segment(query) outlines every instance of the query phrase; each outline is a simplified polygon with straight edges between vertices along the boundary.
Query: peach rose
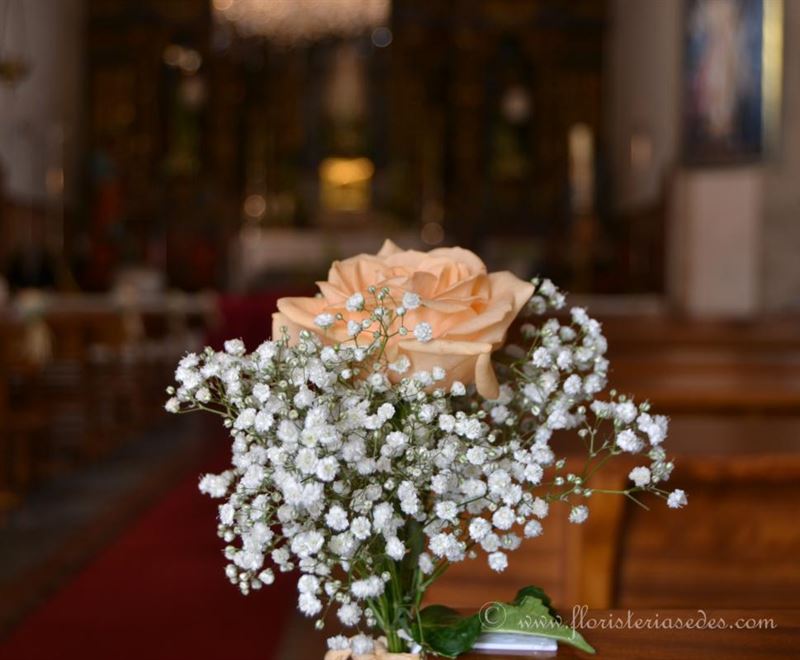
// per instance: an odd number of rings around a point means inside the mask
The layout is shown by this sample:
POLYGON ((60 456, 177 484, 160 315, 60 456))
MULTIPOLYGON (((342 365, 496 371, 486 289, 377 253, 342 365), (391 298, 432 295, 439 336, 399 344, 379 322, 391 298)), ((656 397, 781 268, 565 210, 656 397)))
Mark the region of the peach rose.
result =
MULTIPOLYGON (((404 356, 410 361, 410 373, 441 367, 447 371, 445 386, 455 380, 468 384, 474 382, 479 393, 488 399, 498 396, 498 384, 491 362, 491 353, 502 345, 509 327, 534 290, 533 284, 521 280, 509 272, 488 273, 483 262, 473 252, 460 248, 438 248, 427 253, 401 249, 387 239, 378 255, 361 255, 332 263, 327 281, 317 283, 322 295, 314 298, 283 298, 278 301, 278 312, 273 315, 273 337, 279 336, 281 327, 286 326, 294 341, 302 328, 321 336, 326 343, 346 343, 349 339, 347 320, 362 321, 367 314, 348 310, 347 300, 359 293, 369 300, 368 287, 387 288, 396 304, 400 305, 405 294, 417 294, 420 305, 409 304, 404 317, 404 325, 410 332, 406 336, 396 335, 389 339, 385 353, 390 362, 404 356), (315 322, 319 314, 343 315, 343 319, 323 332, 315 322), (413 332, 421 323, 424 330, 417 339, 413 332)), ((402 376, 390 371, 391 377, 396 380, 402 376)))

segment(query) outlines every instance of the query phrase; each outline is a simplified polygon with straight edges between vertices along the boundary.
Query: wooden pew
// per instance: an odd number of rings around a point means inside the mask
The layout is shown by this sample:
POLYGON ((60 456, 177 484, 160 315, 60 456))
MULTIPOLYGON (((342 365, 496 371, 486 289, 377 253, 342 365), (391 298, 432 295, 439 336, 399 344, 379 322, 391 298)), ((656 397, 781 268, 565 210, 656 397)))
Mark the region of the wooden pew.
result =
POLYGON ((87 461, 95 460, 128 438, 163 420, 165 393, 180 355, 194 345, 197 325, 202 326, 206 305, 184 303, 176 309, 153 301, 143 310, 122 306, 111 300, 69 296, 43 302, 33 312, 8 309, 0 310, 0 510, 18 501, 33 481, 70 470, 87 461), (39 362, 30 359, 26 348, 32 323, 47 336, 46 356, 39 362), (179 333, 172 327, 180 323, 179 333), (131 332, 133 327, 144 332, 131 332))
MULTIPOLYGON (((531 584, 543 587, 561 610, 580 604, 593 608, 703 607, 734 608, 796 607, 800 601, 800 528, 797 524, 797 504, 800 500, 800 452, 764 455, 681 456, 670 488, 682 488, 689 494, 689 507, 673 511, 657 498, 644 499, 650 510, 643 510, 624 497, 596 496, 590 499, 590 518, 581 526, 567 523, 566 510, 553 505, 542 537, 524 541, 522 547, 509 555, 509 568, 501 574, 492 572, 486 564, 485 553, 479 551, 477 560, 454 565, 428 593, 427 603, 446 603, 469 611, 490 601, 511 599, 518 588, 531 584)), ((622 489, 627 482, 627 473, 637 462, 624 459, 604 476, 599 488, 622 489)))
POLYGON ((620 531, 614 602, 619 607, 669 607, 768 608, 797 607, 800 602, 800 526, 797 521, 800 499, 800 454, 706 457, 682 461, 675 477, 675 486, 684 488, 689 495, 689 506, 677 512, 657 508, 644 513, 628 505, 620 531))
POLYGON ((40 374, 39 366, 26 360, 22 347, 26 330, 24 324, 13 322, 0 322, 0 512, 16 504, 36 477, 38 459, 45 453, 45 422, 41 411, 37 406, 34 394, 40 374))
MULTIPOLYGON (((521 587, 531 585, 542 587, 560 608, 583 603, 593 608, 608 607, 612 604, 619 536, 624 508, 624 497, 597 494, 587 501, 591 512, 587 523, 576 525, 568 522, 569 508, 561 503, 551 503, 549 516, 543 521, 544 532, 540 537, 524 540, 520 548, 508 554, 509 566, 503 573, 497 573, 488 568, 485 551, 479 550, 477 559, 453 565, 425 596, 428 603, 445 603, 451 606, 468 610, 489 602, 511 600, 521 587)), ((617 468, 598 473, 593 481, 594 488, 602 489, 624 489, 631 463, 623 459, 617 468)), ((578 470, 580 464, 576 461, 573 469, 578 470)), ((521 536, 521 530, 514 530, 521 536)))
POLYGON ((648 399, 666 413, 726 413, 796 414, 800 409, 800 318, 787 317, 748 322, 722 321, 693 321, 660 316, 643 318, 607 318, 602 321, 609 343, 609 356, 611 360, 611 385, 621 391, 632 393, 639 399, 648 399))

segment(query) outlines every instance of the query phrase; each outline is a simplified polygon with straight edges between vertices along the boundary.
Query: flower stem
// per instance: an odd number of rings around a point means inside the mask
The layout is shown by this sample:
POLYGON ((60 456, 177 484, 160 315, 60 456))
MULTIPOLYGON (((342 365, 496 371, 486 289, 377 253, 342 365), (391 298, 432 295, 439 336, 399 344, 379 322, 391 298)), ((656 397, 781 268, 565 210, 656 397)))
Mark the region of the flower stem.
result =
POLYGON ((406 650, 404 641, 400 637, 397 631, 393 630, 386 631, 387 639, 387 647, 389 652, 394 653, 402 653, 406 650))

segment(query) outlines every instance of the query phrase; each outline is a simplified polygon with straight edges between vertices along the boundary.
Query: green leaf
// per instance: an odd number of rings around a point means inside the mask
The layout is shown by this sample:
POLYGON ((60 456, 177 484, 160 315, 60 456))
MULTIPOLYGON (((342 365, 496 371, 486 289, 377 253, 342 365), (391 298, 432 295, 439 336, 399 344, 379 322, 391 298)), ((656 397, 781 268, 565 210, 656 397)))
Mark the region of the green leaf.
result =
POLYGON ((523 597, 531 597, 539 599, 553 617, 557 616, 557 611, 553 608, 550 597, 546 594, 542 588, 537 586, 527 586, 518 591, 512 604, 519 606, 521 604, 523 597))
POLYGON ((450 658, 454 658, 470 650, 481 632, 481 622, 478 614, 467 617, 461 615, 453 609, 440 605, 431 605, 420 611, 419 615, 421 630, 419 624, 413 626, 412 633, 416 641, 439 655, 450 658))
POLYGON ((586 641, 579 632, 561 622, 552 608, 549 597, 538 587, 527 587, 519 591, 513 603, 494 603, 480 612, 481 632, 511 633, 526 634, 549 638, 571 645, 589 654, 594 654, 595 650, 586 641))

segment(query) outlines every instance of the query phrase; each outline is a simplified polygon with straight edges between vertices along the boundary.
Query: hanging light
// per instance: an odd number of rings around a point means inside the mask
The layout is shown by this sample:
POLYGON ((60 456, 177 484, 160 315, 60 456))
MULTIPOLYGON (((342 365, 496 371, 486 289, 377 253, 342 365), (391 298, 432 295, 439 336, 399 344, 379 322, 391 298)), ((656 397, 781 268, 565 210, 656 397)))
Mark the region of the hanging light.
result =
POLYGON ((310 41, 330 36, 354 36, 386 25, 389 17, 391 0, 213 0, 212 5, 217 16, 222 20, 234 24, 241 33, 247 36, 262 36, 277 42, 287 44, 310 41))

